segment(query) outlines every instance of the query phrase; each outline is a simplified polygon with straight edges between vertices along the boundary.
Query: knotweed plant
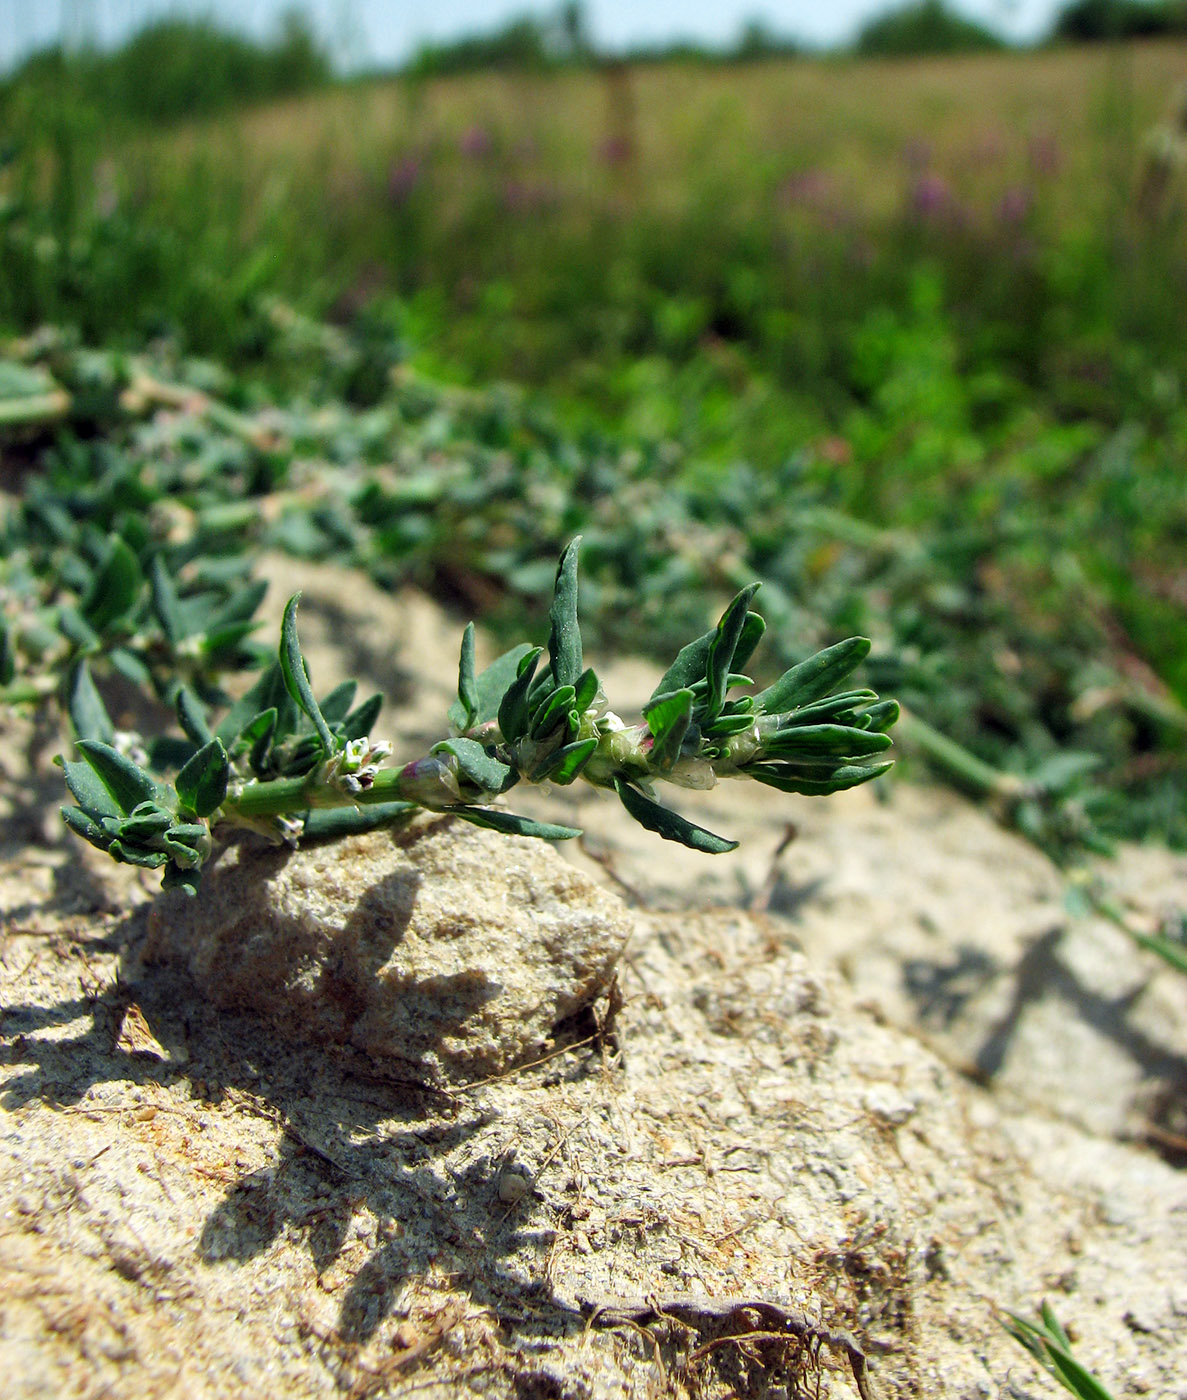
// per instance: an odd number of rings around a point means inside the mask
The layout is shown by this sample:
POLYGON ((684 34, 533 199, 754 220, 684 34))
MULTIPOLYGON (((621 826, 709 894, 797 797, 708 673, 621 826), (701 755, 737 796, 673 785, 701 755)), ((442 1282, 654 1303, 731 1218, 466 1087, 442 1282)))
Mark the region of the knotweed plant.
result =
POLYGON ((295 596, 285 610, 277 660, 219 721, 191 686, 177 686, 174 707, 186 744, 174 750, 179 766, 171 778, 147 765, 118 738, 84 662, 76 667, 68 699, 80 757, 62 762, 75 805, 62 810, 71 829, 118 860, 161 870, 165 884, 195 891, 218 839, 237 829, 256 831, 278 842, 354 832, 404 820, 419 810, 440 811, 500 832, 560 841, 580 832, 508 811, 497 801, 520 782, 567 786, 580 779, 616 794, 629 816, 654 833, 702 852, 729 852, 737 843, 710 832, 658 801, 657 784, 706 790, 723 777, 748 778, 784 792, 824 795, 861 784, 884 772, 898 706, 865 688, 837 689, 870 651, 865 638, 850 638, 812 656, 757 693, 744 671, 767 624, 750 606, 759 585, 738 592, 715 627, 680 650, 634 724, 614 714, 596 672, 584 664, 577 608, 579 540, 564 549, 556 573, 547 646, 518 645, 478 672, 473 623, 462 634, 456 701, 449 711, 449 733, 411 763, 391 764, 391 745, 373 737, 382 697, 355 704, 356 685, 351 681, 316 699, 300 650, 295 596))

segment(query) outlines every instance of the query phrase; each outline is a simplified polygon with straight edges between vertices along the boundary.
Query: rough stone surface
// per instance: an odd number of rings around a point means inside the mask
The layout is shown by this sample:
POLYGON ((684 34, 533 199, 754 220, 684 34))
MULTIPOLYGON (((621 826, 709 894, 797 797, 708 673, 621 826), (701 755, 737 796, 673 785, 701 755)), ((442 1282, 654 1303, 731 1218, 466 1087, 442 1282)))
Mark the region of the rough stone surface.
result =
POLYGON ((207 873, 199 900, 176 892, 157 901, 150 916, 145 961, 173 960, 185 966, 203 992, 218 1005, 256 1012, 291 1039, 346 1044, 376 1057, 403 1061, 417 1073, 437 1082, 497 1075, 547 1049, 554 1029, 604 992, 632 927, 624 906, 538 840, 502 837, 448 817, 418 821, 406 829, 367 834, 296 851, 264 847, 254 840, 230 847, 207 873))
MULTIPOLYGON (((701 858, 642 833, 599 797, 570 789, 541 798, 541 813, 588 827, 588 841, 566 853, 595 878, 632 889, 634 934, 620 964, 621 1010, 518 1070, 442 1090, 412 1088, 399 1066, 307 1039, 249 1012, 223 1009, 177 962, 142 962, 154 880, 99 858, 0 802, 0 1368, 6 1400, 268 1396, 270 1400, 489 1397, 493 1400, 857 1399, 843 1353, 688 1323, 687 1300, 776 1303, 862 1343, 880 1400, 1054 1400, 1060 1392, 1003 1333, 997 1309, 1031 1313, 1045 1296, 1117 1400, 1187 1400, 1187 1195, 1182 1132, 1119 1134, 1136 1083, 1185 1108, 1170 1039, 1184 984, 1126 945, 1102 942, 1117 974, 1103 984, 1077 941, 1096 932, 1062 910, 1059 873, 952 794, 901 784, 881 803, 862 791, 817 804, 732 786, 680 797, 685 811, 744 842, 731 856, 701 858), (667 1321, 598 1329, 574 1310, 579 1301, 634 1303, 651 1298, 672 1304, 667 1321), (1063 974, 1035 978, 1033 952, 1056 926, 1063 974), (993 996, 991 1061, 974 1053, 984 1042, 968 1009, 993 996), (1084 1112, 1080 1099, 1094 1076, 1109 1113, 1084 1112), (1041 1092, 1024 1092, 1026 1057, 1041 1067, 1041 1092), (1092 1060, 1069 1053, 1090 1028, 1092 1060)), ((440 664, 422 681, 410 658, 454 656, 459 627, 418 599, 391 599, 329 569, 291 565, 271 604, 302 586, 302 632, 318 689, 359 674, 400 695, 389 726, 401 755, 433 731, 447 697, 440 664)), ((1182 856, 1126 849, 1105 876, 1135 911, 1181 900, 1182 856)), ((655 666, 599 664, 620 713, 650 692, 655 666)), ((21 781, 24 757, 10 735, 0 746, 0 766, 21 781)))

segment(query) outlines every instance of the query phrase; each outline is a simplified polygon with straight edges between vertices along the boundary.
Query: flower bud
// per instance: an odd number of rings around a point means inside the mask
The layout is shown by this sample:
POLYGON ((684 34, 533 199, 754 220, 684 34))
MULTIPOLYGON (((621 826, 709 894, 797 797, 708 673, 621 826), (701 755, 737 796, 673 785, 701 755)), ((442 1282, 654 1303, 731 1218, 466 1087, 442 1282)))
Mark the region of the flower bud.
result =
POLYGON ((462 800, 457 777, 457 760, 452 755, 424 757, 408 764, 400 772, 399 791, 402 798, 427 808, 439 810, 461 804, 462 800))

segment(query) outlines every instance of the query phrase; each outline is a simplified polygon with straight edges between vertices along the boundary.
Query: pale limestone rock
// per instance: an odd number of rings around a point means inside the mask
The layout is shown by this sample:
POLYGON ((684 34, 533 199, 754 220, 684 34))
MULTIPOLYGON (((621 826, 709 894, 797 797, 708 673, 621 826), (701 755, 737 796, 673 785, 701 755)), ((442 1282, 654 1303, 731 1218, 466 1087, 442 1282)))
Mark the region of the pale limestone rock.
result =
POLYGON ((206 872, 198 899, 176 894, 161 898, 153 908, 145 960, 181 962, 217 1005, 256 1011, 293 1040, 343 1043, 377 1056, 405 1061, 431 1081, 465 1080, 500 1073, 544 1050, 556 1025, 587 1005, 607 986, 632 925, 623 905, 539 841, 496 835, 445 817, 300 850, 234 845, 206 872))

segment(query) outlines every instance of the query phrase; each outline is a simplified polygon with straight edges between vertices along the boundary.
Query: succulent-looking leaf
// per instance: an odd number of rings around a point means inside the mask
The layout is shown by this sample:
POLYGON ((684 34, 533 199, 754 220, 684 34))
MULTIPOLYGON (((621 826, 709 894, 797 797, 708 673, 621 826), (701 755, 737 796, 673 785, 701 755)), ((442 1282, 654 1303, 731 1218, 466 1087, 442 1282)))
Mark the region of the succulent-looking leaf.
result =
POLYGON ((501 793, 512 785, 516 776, 512 768, 495 757, 477 742, 463 737, 442 741, 433 747, 431 753, 435 755, 443 752, 451 754, 457 759, 459 774, 473 787, 483 792, 501 793))
POLYGON ((201 746, 208 743, 213 736, 209 726, 206 709, 192 689, 187 686, 180 686, 175 694, 175 706, 180 726, 185 734, 194 744, 201 746))
POLYGON ((99 741, 82 739, 76 745, 96 775, 114 800, 120 813, 130 815, 141 802, 150 801, 161 802, 165 795, 152 778, 133 761, 110 746, 99 741))
POLYGON ((574 709, 581 715, 585 714, 596 698, 599 687, 599 680, 592 668, 583 671, 575 685, 574 709))
POLYGON ((112 669, 140 688, 147 690, 151 689, 152 677, 148 668, 140 658, 124 647, 114 647, 107 654, 107 659, 112 669))
POLYGON ((393 824, 403 817, 409 817, 424 810, 417 803, 393 801, 382 803, 371 803, 364 806, 315 809, 306 816, 302 835, 304 840, 322 840, 363 833, 393 824))
POLYGON ((472 725, 478 709, 478 695, 476 687, 475 660, 475 627, 471 620, 464 630, 460 649, 458 687, 458 703, 463 713, 463 718, 459 728, 463 730, 467 729, 472 725))
POLYGON ((200 886, 201 874, 200 868, 184 869, 174 864, 169 864, 165 869, 162 879, 162 889, 179 888, 188 895, 192 897, 196 895, 200 886))
POLYGON ((269 586, 266 581, 257 581, 247 585, 230 599, 209 618, 205 630, 209 634, 237 624, 252 622, 269 586))
POLYGON ((88 592, 81 605, 81 610, 89 626, 100 633, 113 622, 129 612, 137 600, 143 577, 135 555, 121 537, 114 536, 104 563, 95 576, 88 592))
POLYGON ((764 752, 773 757, 794 757, 801 755, 835 754, 839 757, 856 757, 870 755, 891 748, 892 741, 889 735, 832 724, 819 724, 783 729, 765 738, 763 745, 764 752))
POLYGON ((451 814, 475 825, 497 831, 505 834, 526 836, 553 841, 572 839, 582 834, 580 829, 543 822, 496 808, 458 807, 450 809, 451 814))
POLYGON ((278 712, 274 718, 278 718, 281 703, 292 703, 287 692, 279 662, 274 662, 261 675, 255 684, 232 706, 218 726, 216 733, 229 750, 248 724, 254 721, 260 713, 270 710, 278 712))
POLYGON ((109 745, 114 743, 115 729, 85 661, 78 660, 71 667, 67 680, 67 706, 76 737, 94 739, 109 745))
POLYGON ((552 691, 539 706, 533 715, 529 727, 529 736, 534 740, 540 740, 552 733, 559 723, 567 723, 568 714, 575 708, 575 687, 571 685, 564 685, 552 691))
POLYGON ((877 700, 877 693, 868 689, 855 689, 828 696, 818 701, 797 708, 782 717, 782 727, 813 724, 818 722, 835 721, 837 716, 853 712, 856 708, 877 700))
POLYGON ((759 585, 752 584, 738 594, 730 604, 721 618, 713 638, 709 645, 706 658, 706 674, 707 686, 705 722, 712 723, 720 714, 725 701, 735 653, 741 638, 749 604, 759 585))
POLYGON ((868 722, 868 728, 873 732, 883 733, 887 731, 897 723, 901 713, 899 703, 894 700, 884 700, 868 706, 865 711, 865 716, 868 722))
POLYGON ((229 773, 228 757, 221 742, 216 738, 211 740, 190 759, 177 775, 174 785, 182 807, 200 817, 208 817, 221 806, 226 796, 229 773))
POLYGON ((748 612, 745 617, 740 637, 730 665, 741 671, 746 666, 766 631, 767 625, 765 619, 758 613, 748 612))
POLYGON ((58 629, 73 645, 84 651, 92 651, 98 649, 100 638, 92 626, 70 605, 65 604, 58 608, 57 621, 58 629))
POLYGON ((548 759, 532 776, 532 780, 538 782, 550 781, 558 785, 569 785, 577 778, 598 747, 598 741, 595 736, 562 746, 551 755, 548 759))
POLYGON ((357 682, 348 679, 339 685, 319 702, 321 711, 328 725, 333 726, 340 725, 350 711, 357 688, 357 682))
POLYGON ((187 634, 176 588, 161 555, 157 554, 151 561, 149 576, 153 610, 168 642, 175 647, 187 634))
POLYGON ((15 652, 11 630, 6 622, 0 617, 0 685, 10 685, 16 674, 15 652))
POLYGON ((343 736, 349 741, 367 737, 371 734, 384 702, 382 695, 377 693, 363 702, 346 716, 342 723, 343 736))
POLYGON ((824 697, 858 666, 870 652, 871 642, 866 638, 854 637, 831 646, 785 672, 775 683, 755 697, 759 709, 770 714, 786 712, 824 697))
POLYGON ((460 702, 454 702, 449 711, 449 719, 456 729, 460 730, 484 724, 496 719, 502 701, 508 689, 517 677, 520 664, 525 656, 534 650, 529 644, 521 644, 500 656, 477 677, 475 684, 476 707, 473 717, 467 725, 465 713, 460 702))
POLYGON ((696 850, 711 854, 724 853, 736 849, 739 843, 725 839, 689 821, 677 813, 657 803, 621 778, 615 777, 613 781, 616 792, 629 814, 642 825, 665 839, 674 841, 696 850))
POLYGON ((498 709, 498 723, 504 739, 513 744, 526 733, 529 717, 528 696, 538 662, 544 650, 536 646, 523 656, 518 667, 518 674, 505 693, 498 709))
POLYGON ((813 775, 803 764, 757 763, 748 765, 744 770, 746 775, 784 792, 810 796, 824 796, 859 785, 876 777, 893 767, 893 762, 889 760, 877 764, 867 765, 822 765, 826 770, 818 776, 813 775))
POLYGON ((692 689, 685 688, 652 700, 644 709, 643 713, 653 738, 652 761, 660 773, 669 771, 678 759, 691 722, 694 700, 692 689))
POLYGON ((61 807, 60 812, 67 825, 78 835, 100 849, 106 851, 110 844, 111 838, 98 823, 79 807, 61 807))
POLYGON ((551 625, 549 648, 550 664, 556 686, 574 686, 582 673, 582 647, 577 609, 578 593, 577 569, 581 536, 576 536, 562 553, 557 569, 553 599, 549 613, 551 625))
POLYGON ((165 851, 149 850, 134 845, 126 844, 118 840, 113 840, 108 848, 108 852, 117 861, 142 867, 155 869, 167 864, 169 857, 165 851))
POLYGON ((279 657, 286 688, 293 700, 314 724, 324 754, 330 755, 336 752, 338 745, 322 714, 312 690, 301 652, 296 625, 296 615, 300 594, 291 598, 285 607, 279 657))

